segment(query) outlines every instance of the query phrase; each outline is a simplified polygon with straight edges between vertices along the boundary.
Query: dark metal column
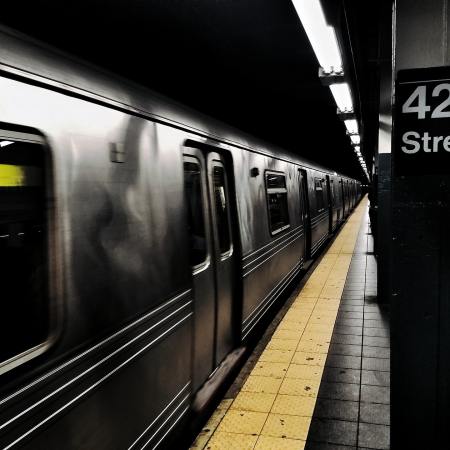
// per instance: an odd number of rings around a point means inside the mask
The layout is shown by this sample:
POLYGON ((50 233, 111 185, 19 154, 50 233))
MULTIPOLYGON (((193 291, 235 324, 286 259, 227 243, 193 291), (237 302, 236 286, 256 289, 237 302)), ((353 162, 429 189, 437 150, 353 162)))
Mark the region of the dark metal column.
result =
MULTIPOLYGON (((391 168, 387 163, 386 177, 392 168, 392 247, 391 251, 392 287, 386 286, 391 291, 392 369, 391 391, 392 413, 391 427, 392 449, 411 448, 447 448, 449 399, 446 387, 449 376, 449 322, 450 262, 449 254, 450 248, 449 193, 450 175, 397 175, 396 170, 395 148, 393 148, 391 168)), ((448 32, 448 0, 396 0, 394 18, 394 77, 403 69, 434 67, 448 65, 449 59, 448 32)), ((394 114, 394 134, 396 129, 394 114)))

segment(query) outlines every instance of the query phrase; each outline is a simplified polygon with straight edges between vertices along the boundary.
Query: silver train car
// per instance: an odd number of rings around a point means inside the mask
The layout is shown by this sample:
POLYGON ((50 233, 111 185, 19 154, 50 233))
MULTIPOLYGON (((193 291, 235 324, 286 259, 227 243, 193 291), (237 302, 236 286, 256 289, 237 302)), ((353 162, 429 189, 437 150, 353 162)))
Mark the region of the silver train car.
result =
POLYGON ((0 30, 0 232, 2 296, 0 322, 0 447, 4 449, 138 449, 163 447, 185 420, 194 403, 203 401, 206 385, 229 371, 280 295, 354 207, 361 195, 360 183, 267 145, 164 98, 10 30, 0 30))

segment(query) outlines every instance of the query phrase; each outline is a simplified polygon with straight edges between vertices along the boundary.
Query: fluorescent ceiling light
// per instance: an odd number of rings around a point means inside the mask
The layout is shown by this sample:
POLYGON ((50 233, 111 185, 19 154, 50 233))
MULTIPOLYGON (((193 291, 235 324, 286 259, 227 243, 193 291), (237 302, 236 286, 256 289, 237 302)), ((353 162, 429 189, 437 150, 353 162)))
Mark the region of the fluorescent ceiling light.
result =
POLYGON ((356 145, 360 144, 360 136, 358 135, 351 135, 350 138, 353 144, 358 144, 356 145))
POLYGON ((342 60, 336 35, 334 28, 327 24, 320 0, 293 0, 293 4, 300 19, 310 42, 317 59, 320 65, 326 73, 337 72, 342 72, 342 60))
POLYGON ((4 140, 2 141, 0 141, 0 147, 4 147, 8 145, 12 144, 15 142, 4 140))
POLYGON ((350 90, 348 83, 340 83, 331 85, 329 86, 335 101, 338 108, 341 112, 353 112, 353 105, 350 90))
POLYGON ((347 129, 348 133, 353 134, 358 134, 358 124, 356 119, 348 119, 343 121, 347 129))

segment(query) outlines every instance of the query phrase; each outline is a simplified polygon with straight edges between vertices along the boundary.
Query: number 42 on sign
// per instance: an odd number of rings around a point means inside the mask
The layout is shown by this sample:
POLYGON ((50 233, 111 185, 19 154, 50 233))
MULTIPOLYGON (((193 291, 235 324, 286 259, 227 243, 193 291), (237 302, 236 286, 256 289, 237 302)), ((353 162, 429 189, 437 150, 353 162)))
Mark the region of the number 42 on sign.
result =
MULTIPOLYGON (((417 120, 450 118, 450 111, 445 109, 450 106, 450 83, 441 83, 434 87, 431 93, 432 97, 441 97, 443 93, 445 97, 431 112, 431 106, 427 105, 427 85, 422 85, 418 86, 407 99, 402 106, 401 112, 404 114, 417 114, 417 120)), ((402 145, 401 150, 406 154, 414 154, 422 150, 427 153, 436 152, 442 149, 450 153, 450 136, 441 135, 439 136, 433 136, 427 131, 420 133, 416 131, 405 131, 402 136, 402 145)))

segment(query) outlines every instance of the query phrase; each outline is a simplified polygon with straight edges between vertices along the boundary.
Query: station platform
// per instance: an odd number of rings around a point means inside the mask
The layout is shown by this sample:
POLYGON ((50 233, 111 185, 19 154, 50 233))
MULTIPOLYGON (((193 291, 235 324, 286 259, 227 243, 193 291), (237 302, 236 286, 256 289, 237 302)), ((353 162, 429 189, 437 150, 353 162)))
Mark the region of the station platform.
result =
POLYGON ((198 450, 235 449, 309 449, 313 450, 390 449, 390 362, 389 309, 377 302, 377 270, 368 216, 368 200, 364 197, 338 234, 277 315, 220 404, 190 448, 198 450))

